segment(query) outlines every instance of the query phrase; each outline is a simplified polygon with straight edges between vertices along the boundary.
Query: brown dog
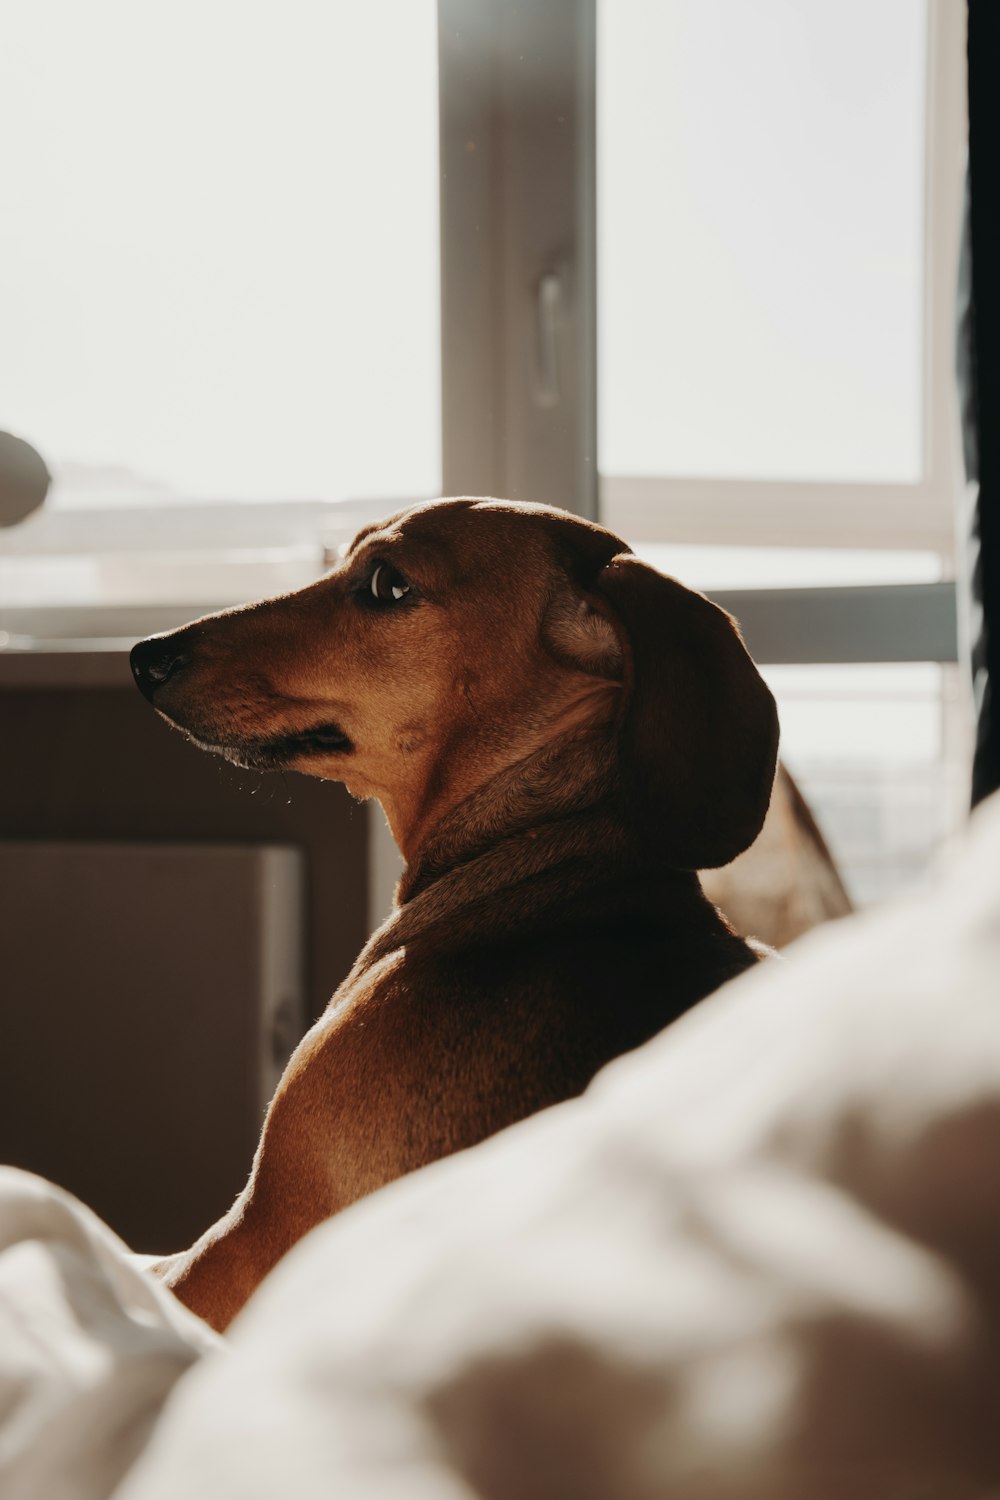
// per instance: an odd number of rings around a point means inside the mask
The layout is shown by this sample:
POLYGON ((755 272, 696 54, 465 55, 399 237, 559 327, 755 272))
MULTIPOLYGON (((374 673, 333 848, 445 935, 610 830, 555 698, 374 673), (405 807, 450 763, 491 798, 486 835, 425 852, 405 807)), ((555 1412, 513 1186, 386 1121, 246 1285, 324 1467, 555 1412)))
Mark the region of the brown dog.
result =
POLYGON ((605 1062, 644 1041, 758 956, 703 897, 695 870, 728 862, 753 840, 766 816, 779 735, 775 707, 730 618, 708 601, 641 563, 611 533, 550 508, 460 498, 420 505, 362 531, 334 572, 294 594, 218 614, 136 645, 131 658, 137 683, 159 712, 199 744, 247 767, 289 767, 345 783, 354 795, 379 799, 406 861, 395 912, 367 945, 325 1013, 297 1047, 270 1106, 248 1184, 229 1213, 163 1271, 178 1296, 217 1328, 225 1327, 270 1268, 313 1225, 381 1185, 581 1091, 605 1062))

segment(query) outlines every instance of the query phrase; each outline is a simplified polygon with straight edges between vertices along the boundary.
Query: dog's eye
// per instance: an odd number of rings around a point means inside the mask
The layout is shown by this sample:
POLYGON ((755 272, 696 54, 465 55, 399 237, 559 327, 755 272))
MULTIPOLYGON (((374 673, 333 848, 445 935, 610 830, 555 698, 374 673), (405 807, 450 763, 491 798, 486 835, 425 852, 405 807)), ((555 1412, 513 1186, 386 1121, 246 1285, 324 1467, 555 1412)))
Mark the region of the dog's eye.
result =
POLYGON ((382 602, 399 601, 410 591, 410 584, 397 570, 385 564, 379 564, 373 571, 370 581, 370 589, 373 597, 382 602))

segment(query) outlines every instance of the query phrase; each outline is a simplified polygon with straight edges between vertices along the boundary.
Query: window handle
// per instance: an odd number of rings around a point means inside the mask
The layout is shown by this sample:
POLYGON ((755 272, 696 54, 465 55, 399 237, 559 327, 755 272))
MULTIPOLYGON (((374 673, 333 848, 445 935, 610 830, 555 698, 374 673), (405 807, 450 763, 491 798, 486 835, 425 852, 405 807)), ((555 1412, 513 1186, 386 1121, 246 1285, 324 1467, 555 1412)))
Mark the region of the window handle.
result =
POLYGON ((556 406, 560 399, 558 361, 558 332, 562 294, 562 281, 558 272, 550 270, 543 273, 538 282, 536 297, 537 364, 535 394, 536 404, 542 407, 556 406))

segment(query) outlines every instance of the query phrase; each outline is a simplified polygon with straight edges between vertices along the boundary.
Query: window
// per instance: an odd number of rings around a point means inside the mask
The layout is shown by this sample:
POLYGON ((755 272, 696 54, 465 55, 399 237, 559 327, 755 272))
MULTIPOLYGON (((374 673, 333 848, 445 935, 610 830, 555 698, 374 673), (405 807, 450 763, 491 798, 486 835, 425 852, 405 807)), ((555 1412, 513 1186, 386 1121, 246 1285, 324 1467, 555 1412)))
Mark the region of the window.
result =
POLYGON ((0 253, 0 425, 35 443, 55 475, 50 508, 197 502, 380 499, 431 495, 440 489, 436 15, 433 0, 382 0, 363 7, 344 0, 292 0, 280 9, 261 0, 185 0, 155 7, 116 0, 18 0, 6 9, 0 68, 0 128, 6 228, 0 253))
POLYGON ((959 212, 965 153, 963 15, 943 0, 889 0, 872 9, 860 0, 830 7, 824 0, 763 0, 750 8, 734 0, 600 0, 598 113, 601 501, 608 524, 652 540, 786 546, 937 550, 950 567, 956 458, 952 348, 959 212))
POLYGON ((609 475, 848 481, 915 481, 921 477, 924 132, 927 14, 922 0, 845 0, 834 6, 826 0, 602 0, 598 8, 599 435, 602 472, 609 475))
POLYGON ((967 709, 946 614, 936 635, 940 661, 915 661, 907 622, 929 620, 943 602, 951 616, 956 463, 951 347, 963 143, 962 40, 956 9, 936 3, 763 0, 749 8, 737 0, 598 0, 598 210, 599 422, 602 517, 654 562, 753 619, 782 719, 782 755, 810 800, 856 901, 865 904, 917 877, 967 805, 967 709), (870 661, 859 661, 856 619, 861 610, 884 617, 885 627, 869 634, 870 661), (790 626, 801 617, 819 648, 811 665, 790 626), (792 591, 804 589, 823 628, 789 607, 792 591))
POLYGON ((849 894, 857 905, 870 904, 924 878, 940 846, 960 823, 968 808, 969 754, 958 669, 950 664, 908 662, 853 665, 770 666, 762 670, 780 706, 783 759, 797 780, 835 856, 849 894))
POLYGON ((963 9, 942 0, 542 0, 525 7, 498 0, 293 0, 279 11, 257 0, 148 9, 117 0, 20 0, 9 14, 0 66, 0 126, 10 224, 0 252, 0 424, 35 442, 57 474, 49 512, 0 537, 0 632, 127 637, 315 576, 327 547, 373 513, 441 490, 551 501, 599 518, 643 553, 740 613, 780 699, 788 757, 862 901, 912 876, 958 813, 965 741, 951 582, 957 461, 952 365, 955 266, 965 143, 963 9))

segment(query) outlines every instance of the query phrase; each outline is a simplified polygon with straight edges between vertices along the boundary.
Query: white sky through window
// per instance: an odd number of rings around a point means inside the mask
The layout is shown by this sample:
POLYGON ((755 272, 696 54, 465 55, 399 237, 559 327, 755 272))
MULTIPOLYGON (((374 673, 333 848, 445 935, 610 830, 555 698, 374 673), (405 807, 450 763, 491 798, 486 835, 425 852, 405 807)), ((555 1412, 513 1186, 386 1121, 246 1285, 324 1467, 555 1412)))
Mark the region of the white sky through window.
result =
POLYGON ((600 457, 603 474, 877 481, 920 478, 926 2, 917 0, 598 0, 598 66, 600 457))
POLYGON ((5 230, 0 247, 0 425, 35 442, 51 466, 62 466, 66 492, 91 488, 132 498, 305 499, 433 494, 440 486, 440 451, 436 20, 433 0, 383 0, 369 7, 342 0, 175 0, 169 5, 117 0, 15 0, 5 7, 0 72, 0 134, 5 230))

